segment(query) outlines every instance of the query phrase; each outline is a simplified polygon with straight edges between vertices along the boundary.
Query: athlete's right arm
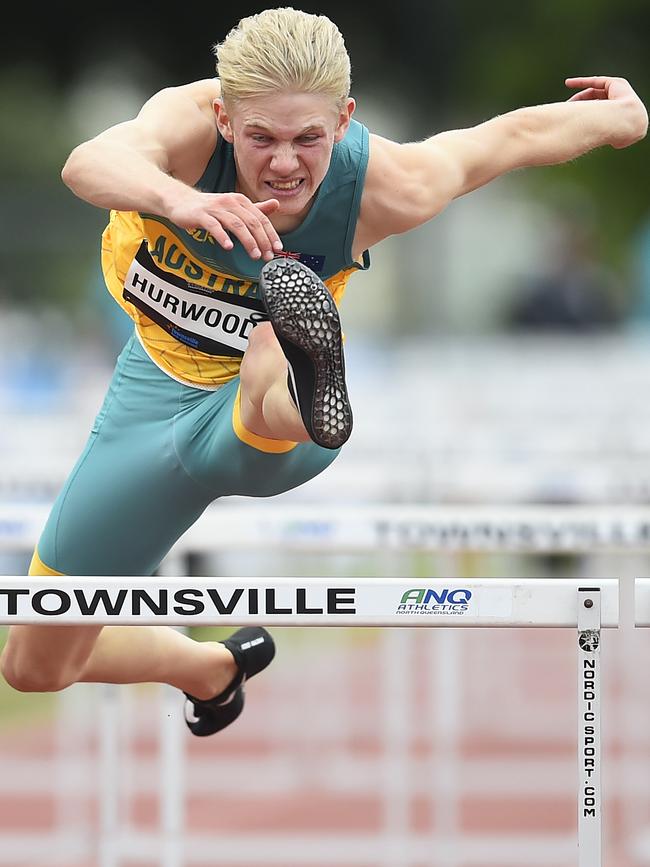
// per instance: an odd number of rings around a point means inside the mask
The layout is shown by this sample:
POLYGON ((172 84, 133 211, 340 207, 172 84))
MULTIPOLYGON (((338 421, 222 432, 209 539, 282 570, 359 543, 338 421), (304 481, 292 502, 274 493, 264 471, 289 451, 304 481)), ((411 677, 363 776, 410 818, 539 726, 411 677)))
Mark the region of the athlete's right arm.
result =
POLYGON ((202 228, 209 232, 224 249, 232 249, 231 233, 238 238, 252 258, 272 258, 273 252, 282 248, 279 237, 267 216, 279 207, 276 199, 255 203, 239 193, 203 193, 193 187, 203 171, 215 147, 218 135, 211 102, 219 95, 218 81, 206 81, 162 90, 145 103, 136 118, 112 127, 76 147, 69 156, 62 171, 62 180, 77 196, 98 207, 119 210, 135 210, 159 215, 186 229, 202 228))

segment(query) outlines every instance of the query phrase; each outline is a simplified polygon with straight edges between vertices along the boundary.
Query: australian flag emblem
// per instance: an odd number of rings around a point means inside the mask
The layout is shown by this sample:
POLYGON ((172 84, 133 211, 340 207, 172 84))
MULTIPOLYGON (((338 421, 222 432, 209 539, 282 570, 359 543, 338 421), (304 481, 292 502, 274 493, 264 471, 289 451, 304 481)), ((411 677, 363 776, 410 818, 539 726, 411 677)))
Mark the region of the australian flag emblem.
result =
POLYGON ((291 258, 301 263, 317 273, 322 271, 325 263, 325 255, 299 253, 295 252, 283 251, 281 255, 291 258))

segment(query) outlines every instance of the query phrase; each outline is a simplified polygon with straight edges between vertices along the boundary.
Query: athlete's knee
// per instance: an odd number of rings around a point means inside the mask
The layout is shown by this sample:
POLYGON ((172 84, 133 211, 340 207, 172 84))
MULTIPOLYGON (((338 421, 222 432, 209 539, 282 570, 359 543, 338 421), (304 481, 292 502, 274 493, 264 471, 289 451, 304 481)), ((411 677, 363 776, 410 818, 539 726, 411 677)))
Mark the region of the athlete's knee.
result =
POLYGON ((20 692, 35 693, 56 692, 64 689, 77 681, 72 673, 53 668, 36 665, 28 659, 16 658, 12 653, 3 653, 0 663, 0 668, 3 677, 9 686, 20 692))
POLYGON ((25 647, 20 640, 12 640, 11 635, 0 657, 0 671, 7 684, 18 691, 25 692, 58 692, 78 681, 84 667, 73 660, 58 659, 41 653, 35 654, 25 647))

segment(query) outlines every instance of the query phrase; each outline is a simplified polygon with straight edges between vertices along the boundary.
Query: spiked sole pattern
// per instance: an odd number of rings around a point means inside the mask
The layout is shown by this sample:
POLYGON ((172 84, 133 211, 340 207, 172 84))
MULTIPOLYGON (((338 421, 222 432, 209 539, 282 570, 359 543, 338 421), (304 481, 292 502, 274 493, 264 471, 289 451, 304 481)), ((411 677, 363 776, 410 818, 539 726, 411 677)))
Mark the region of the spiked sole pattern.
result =
POLYGON ((337 449, 346 442, 352 432, 352 412, 347 393, 341 327, 336 305, 328 289, 310 269, 293 259, 277 258, 263 266, 260 278, 261 295, 274 330, 289 364, 289 373, 301 417, 312 440, 324 448, 337 449))

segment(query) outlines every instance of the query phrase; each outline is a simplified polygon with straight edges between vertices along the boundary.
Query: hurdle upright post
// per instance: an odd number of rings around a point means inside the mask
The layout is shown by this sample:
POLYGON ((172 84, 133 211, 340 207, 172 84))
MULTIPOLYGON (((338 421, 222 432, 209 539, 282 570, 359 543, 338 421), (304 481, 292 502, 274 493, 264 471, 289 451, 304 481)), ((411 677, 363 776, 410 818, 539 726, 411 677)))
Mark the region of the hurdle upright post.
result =
MULTIPOLYGON (((185 745, 184 740, 187 730, 179 721, 178 690, 161 683, 159 697, 159 749, 161 758, 159 764, 160 776, 159 823, 162 852, 160 858, 160 867, 182 867, 184 862, 183 847, 183 836, 185 828, 185 745)), ((189 557, 180 554, 170 555, 163 561, 158 571, 161 577, 177 574, 184 575, 191 574, 189 557)), ((174 626, 177 631, 187 634, 188 630, 186 626, 174 626)))
POLYGON ((600 656, 601 600, 600 588, 579 587, 578 592, 578 785, 578 867, 602 867, 601 739, 600 720, 601 698, 601 661, 600 656))
POLYGON ((120 849, 121 828, 120 813, 120 741, 119 688, 116 684, 99 684, 102 701, 102 711, 100 715, 99 738, 99 760, 100 768, 98 777, 99 793, 98 863, 100 867, 119 867, 121 862, 120 849))

